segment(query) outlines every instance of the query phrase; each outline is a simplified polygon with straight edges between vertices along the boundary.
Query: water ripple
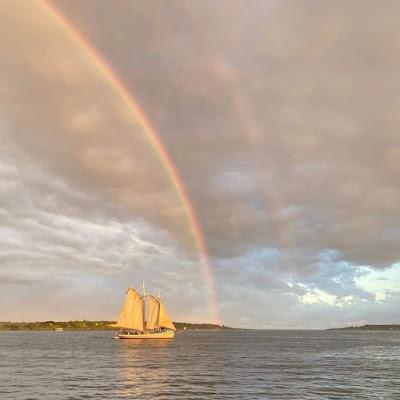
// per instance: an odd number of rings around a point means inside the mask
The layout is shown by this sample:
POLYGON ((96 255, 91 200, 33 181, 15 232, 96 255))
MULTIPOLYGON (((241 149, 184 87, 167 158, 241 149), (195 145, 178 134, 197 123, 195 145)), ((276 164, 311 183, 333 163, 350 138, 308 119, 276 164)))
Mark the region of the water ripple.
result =
POLYGON ((368 332, 304 331, 238 331, 215 332, 202 331, 178 333, 174 341, 116 341, 111 339, 112 332, 0 332, 0 398, 10 400, 43 399, 130 399, 135 398, 156 399, 310 399, 400 399, 400 334, 396 332, 368 332))

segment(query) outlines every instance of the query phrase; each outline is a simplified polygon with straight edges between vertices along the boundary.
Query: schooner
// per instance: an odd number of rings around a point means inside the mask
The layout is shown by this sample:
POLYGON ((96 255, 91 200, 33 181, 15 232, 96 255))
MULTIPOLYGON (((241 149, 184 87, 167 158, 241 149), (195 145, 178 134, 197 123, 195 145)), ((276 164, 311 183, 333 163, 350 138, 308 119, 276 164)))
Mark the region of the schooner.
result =
POLYGON ((117 322, 115 326, 121 328, 121 331, 117 334, 116 338, 121 339, 170 339, 174 338, 176 328, 169 316, 165 306, 161 298, 160 294, 156 297, 151 294, 148 295, 145 290, 144 282, 142 282, 143 291, 141 295, 133 288, 128 288, 124 305, 117 322), (148 312, 146 321, 146 297, 148 297, 148 312))

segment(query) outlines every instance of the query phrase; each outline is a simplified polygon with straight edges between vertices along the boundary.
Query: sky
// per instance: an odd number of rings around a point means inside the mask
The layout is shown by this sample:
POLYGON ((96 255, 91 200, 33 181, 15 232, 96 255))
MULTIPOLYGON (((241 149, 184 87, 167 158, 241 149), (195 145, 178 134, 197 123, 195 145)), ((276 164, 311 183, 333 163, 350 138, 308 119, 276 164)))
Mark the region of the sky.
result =
POLYGON ((116 320, 128 286, 137 287, 143 279, 149 291, 161 291, 174 321, 215 322, 237 327, 315 329, 372 323, 400 323, 400 116, 400 31, 398 2, 289 0, 151 1, 60 0, 48 1, 4 0, 0 12, 0 246, 0 321, 89 319, 116 320))

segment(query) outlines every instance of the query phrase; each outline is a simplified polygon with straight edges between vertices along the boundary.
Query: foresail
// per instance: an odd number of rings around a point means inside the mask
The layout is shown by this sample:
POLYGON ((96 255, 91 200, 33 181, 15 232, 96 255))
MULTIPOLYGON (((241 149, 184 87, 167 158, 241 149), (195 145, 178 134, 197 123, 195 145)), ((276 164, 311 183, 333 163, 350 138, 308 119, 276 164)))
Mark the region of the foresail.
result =
POLYGON ((134 329, 140 331, 144 331, 143 298, 137 293, 135 289, 129 287, 127 294, 124 306, 120 314, 119 318, 117 322, 117 326, 123 328, 134 329))
POLYGON ((169 316, 167 311, 162 301, 160 299, 159 304, 159 308, 160 306, 159 313, 159 327, 170 328, 168 329, 176 330, 176 329, 172 321, 169 316))
POLYGON ((159 311, 159 303, 157 299, 152 295, 149 295, 149 309, 147 323, 147 329, 154 329, 158 327, 159 311))

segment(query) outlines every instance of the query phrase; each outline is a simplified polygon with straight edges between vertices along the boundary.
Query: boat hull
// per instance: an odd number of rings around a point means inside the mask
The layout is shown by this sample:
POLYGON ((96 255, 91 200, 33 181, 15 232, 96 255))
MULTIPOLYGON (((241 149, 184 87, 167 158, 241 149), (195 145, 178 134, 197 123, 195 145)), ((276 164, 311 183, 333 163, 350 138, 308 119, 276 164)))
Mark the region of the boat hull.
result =
POLYGON ((114 338, 121 339, 126 339, 130 340, 139 339, 173 339, 175 334, 175 332, 171 330, 172 331, 158 332, 149 332, 133 334, 118 333, 116 337, 114 338))

